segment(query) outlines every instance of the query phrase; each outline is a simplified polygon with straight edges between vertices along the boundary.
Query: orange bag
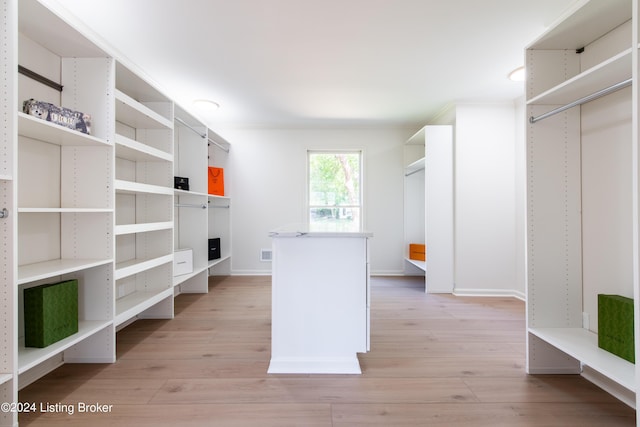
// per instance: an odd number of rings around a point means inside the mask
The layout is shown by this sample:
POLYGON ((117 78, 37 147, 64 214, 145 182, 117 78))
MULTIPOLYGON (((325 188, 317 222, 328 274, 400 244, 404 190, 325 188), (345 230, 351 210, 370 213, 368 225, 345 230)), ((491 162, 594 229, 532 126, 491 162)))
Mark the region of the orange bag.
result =
POLYGON ((224 169, 216 167, 208 167, 208 194, 222 196, 224 196, 224 169))

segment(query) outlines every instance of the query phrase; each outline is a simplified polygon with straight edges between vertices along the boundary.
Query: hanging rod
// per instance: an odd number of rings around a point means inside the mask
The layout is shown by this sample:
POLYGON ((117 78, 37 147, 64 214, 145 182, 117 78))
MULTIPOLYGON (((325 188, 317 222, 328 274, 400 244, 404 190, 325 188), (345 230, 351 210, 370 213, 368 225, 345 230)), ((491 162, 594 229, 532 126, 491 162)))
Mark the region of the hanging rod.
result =
POLYGON ((58 91, 61 92, 63 91, 63 86, 55 81, 51 80, 44 76, 22 66, 18 64, 18 72, 23 75, 58 91))
POLYGON ((211 205, 210 208, 220 208, 229 209, 230 207, 230 205, 224 205, 220 206, 216 205, 211 205))
POLYGON ((222 149, 224 151, 228 153, 229 152, 229 148, 224 146, 210 138, 207 134, 203 134, 201 133, 196 129, 178 117, 175 117, 175 120, 182 124, 194 132, 199 136, 203 138, 205 138, 210 142, 222 149))
POLYGON ((415 170, 407 173, 405 173, 405 177, 407 177, 419 172, 425 169, 425 167, 421 167, 421 168, 415 170))
POLYGON ((531 116, 529 119, 529 123, 536 123, 536 122, 544 119, 571 108, 575 106, 583 104, 599 98, 624 88, 632 84, 632 80, 631 78, 624 81, 618 83, 587 96, 555 109, 536 117, 531 116))
POLYGON ((211 143, 212 143, 224 151, 228 153, 229 153, 229 148, 224 146, 216 141, 212 139, 209 137, 207 137, 208 141, 211 143))
POLYGON ((185 126, 191 130, 199 136, 206 139, 207 135, 201 133, 196 129, 187 123, 187 122, 176 116, 175 119, 177 121, 185 126))
POLYGON ((207 209, 207 205, 203 204, 193 204, 183 203, 182 203, 175 204, 175 207, 185 207, 196 208, 207 209))

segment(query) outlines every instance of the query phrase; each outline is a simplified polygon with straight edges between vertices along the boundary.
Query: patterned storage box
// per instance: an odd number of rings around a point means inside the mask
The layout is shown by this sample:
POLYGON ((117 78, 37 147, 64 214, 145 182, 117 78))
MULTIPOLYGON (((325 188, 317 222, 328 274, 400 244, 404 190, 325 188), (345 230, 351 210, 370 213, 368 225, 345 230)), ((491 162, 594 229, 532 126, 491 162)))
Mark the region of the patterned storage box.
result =
POLYGON ((616 295, 612 295, 598 294, 598 345, 599 347, 633 363, 635 362, 634 341, 634 304, 632 299, 616 295))
POLYGON ((24 313, 25 347, 45 347, 73 334, 78 332, 78 283, 76 279, 57 283, 38 286, 24 290, 24 313))
POLYGON ((23 102, 23 112, 33 116, 56 124, 65 127, 87 134, 91 134, 91 116, 87 114, 44 102, 30 99, 23 102))

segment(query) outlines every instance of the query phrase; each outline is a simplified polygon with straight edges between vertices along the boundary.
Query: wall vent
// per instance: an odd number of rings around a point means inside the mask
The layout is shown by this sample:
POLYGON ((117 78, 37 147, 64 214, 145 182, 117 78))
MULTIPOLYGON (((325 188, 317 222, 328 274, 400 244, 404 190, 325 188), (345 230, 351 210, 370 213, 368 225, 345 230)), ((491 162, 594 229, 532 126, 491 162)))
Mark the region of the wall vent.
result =
POLYGON ((261 249, 260 256, 260 261, 265 262, 271 262, 272 260, 272 250, 270 249, 261 249))

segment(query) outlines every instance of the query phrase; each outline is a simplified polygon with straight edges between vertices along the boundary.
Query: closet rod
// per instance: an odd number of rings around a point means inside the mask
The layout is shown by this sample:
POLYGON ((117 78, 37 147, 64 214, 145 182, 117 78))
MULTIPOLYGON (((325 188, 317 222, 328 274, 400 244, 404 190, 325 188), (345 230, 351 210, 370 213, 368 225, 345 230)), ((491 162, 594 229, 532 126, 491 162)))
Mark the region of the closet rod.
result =
POLYGON ((216 141, 212 139, 209 137, 207 137, 208 141, 219 147, 219 148, 228 153, 229 153, 229 148, 224 146, 216 141))
POLYGON ((420 168, 405 174, 405 177, 407 177, 419 172, 425 169, 425 167, 421 167, 423 168, 420 168))
POLYGON ((587 96, 555 109, 536 117, 531 116, 529 119, 529 123, 536 123, 536 122, 544 119, 571 108, 575 106, 583 104, 614 92, 624 88, 632 84, 632 80, 631 78, 624 81, 618 83, 587 96))
POLYGON ((60 84, 54 81, 23 66, 18 65, 18 72, 23 75, 58 91, 61 92, 63 91, 63 85, 60 84))
POLYGON ((180 118, 179 117, 175 117, 175 120, 182 124, 191 130, 199 136, 206 139, 207 135, 201 133, 196 129, 180 118))
POLYGON ((175 120, 182 124, 194 132, 198 135, 203 138, 205 138, 210 142, 222 149, 224 151, 228 153, 230 149, 220 144, 209 137, 205 134, 200 133, 199 131, 178 117, 175 117, 175 120))
POLYGON ((183 203, 179 203, 174 205, 176 206, 174 207, 184 207, 197 208, 206 209, 207 207, 207 205, 203 204, 193 204, 183 203))
POLYGON ((210 208, 220 208, 229 209, 230 207, 230 205, 225 205, 221 206, 215 205, 211 205, 210 208))

